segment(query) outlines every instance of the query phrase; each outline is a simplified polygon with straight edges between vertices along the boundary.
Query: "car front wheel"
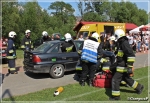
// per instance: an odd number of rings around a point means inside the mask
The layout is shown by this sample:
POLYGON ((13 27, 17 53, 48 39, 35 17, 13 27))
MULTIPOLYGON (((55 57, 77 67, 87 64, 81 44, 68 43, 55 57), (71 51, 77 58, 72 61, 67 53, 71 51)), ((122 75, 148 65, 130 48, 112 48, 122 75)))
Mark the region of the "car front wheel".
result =
POLYGON ((52 66, 50 70, 50 76, 55 79, 58 78, 62 77, 63 75, 64 77, 64 66, 60 64, 56 64, 52 66))

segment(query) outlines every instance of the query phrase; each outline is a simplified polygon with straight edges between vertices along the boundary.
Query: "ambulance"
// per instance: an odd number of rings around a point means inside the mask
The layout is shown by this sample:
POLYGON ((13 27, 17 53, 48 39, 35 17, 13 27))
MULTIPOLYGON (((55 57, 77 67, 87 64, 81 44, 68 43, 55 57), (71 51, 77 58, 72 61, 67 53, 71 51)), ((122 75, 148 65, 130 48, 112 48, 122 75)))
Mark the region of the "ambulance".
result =
MULTIPOLYGON (((115 30, 120 29, 122 29, 124 32, 126 30, 125 25, 125 23, 98 23, 94 24, 86 24, 81 27, 77 35, 77 38, 79 38, 80 34, 81 36, 82 34, 84 39, 92 34, 92 33, 97 32, 99 34, 103 32, 104 33, 107 35, 108 34, 114 35, 115 30)), ((100 43, 100 38, 99 41, 100 43)))

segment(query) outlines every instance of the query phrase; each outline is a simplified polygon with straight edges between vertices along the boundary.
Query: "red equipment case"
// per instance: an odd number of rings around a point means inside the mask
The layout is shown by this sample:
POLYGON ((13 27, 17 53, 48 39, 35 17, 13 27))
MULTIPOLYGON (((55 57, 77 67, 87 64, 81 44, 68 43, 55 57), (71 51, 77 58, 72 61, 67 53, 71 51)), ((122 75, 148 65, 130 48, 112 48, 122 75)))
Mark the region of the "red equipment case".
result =
POLYGON ((94 80, 93 79, 93 84, 95 87, 104 88, 111 88, 111 87, 112 73, 110 72, 100 72, 96 74, 94 80))

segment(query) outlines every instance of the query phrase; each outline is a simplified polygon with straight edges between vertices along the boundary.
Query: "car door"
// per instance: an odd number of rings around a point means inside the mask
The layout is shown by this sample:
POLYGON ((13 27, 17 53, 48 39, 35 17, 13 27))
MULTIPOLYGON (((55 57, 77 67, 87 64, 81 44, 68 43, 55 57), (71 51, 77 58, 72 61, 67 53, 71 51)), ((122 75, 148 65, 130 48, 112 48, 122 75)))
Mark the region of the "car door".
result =
POLYGON ((76 50, 78 51, 80 47, 84 42, 85 41, 76 40, 78 41, 74 41, 75 47, 76 45, 76 50))
POLYGON ((67 52, 63 52, 59 55, 61 55, 60 58, 60 59, 63 63, 64 64, 67 71, 74 70, 75 70, 75 68, 78 62, 79 57, 77 52, 73 52, 65 53, 67 52))
POLYGON ((61 43, 57 45, 50 51, 50 55, 52 55, 48 57, 50 57, 49 60, 53 62, 55 64, 63 64, 65 67, 66 71, 76 70, 75 69, 76 65, 78 62, 79 57, 77 52, 72 52, 66 53, 68 52, 62 52, 60 47, 61 43))

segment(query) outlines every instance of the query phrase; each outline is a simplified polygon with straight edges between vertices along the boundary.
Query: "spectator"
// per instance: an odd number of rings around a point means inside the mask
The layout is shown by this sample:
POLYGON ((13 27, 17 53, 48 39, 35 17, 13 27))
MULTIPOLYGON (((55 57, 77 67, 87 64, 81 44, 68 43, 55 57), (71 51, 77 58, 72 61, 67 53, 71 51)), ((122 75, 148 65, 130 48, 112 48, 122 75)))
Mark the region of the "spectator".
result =
POLYGON ((136 39, 137 41, 137 52, 141 52, 141 37, 139 33, 138 34, 136 39))
POLYGON ((128 39, 130 46, 132 47, 133 42, 133 38, 132 34, 129 34, 128 39))
POLYGON ((82 33, 78 39, 79 40, 83 41, 84 39, 82 33))
POLYGON ((134 52, 135 53, 136 53, 137 41, 135 37, 134 36, 133 41, 132 48, 134 52))
POLYGON ((145 50, 147 51, 149 48, 149 42, 148 38, 145 38, 145 50))
POLYGON ((127 33, 125 34, 127 38, 129 38, 129 34, 127 33))

